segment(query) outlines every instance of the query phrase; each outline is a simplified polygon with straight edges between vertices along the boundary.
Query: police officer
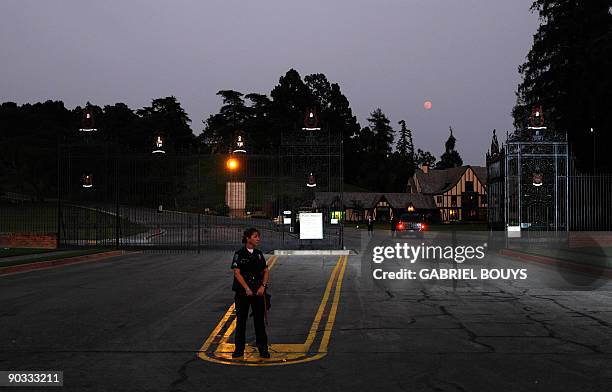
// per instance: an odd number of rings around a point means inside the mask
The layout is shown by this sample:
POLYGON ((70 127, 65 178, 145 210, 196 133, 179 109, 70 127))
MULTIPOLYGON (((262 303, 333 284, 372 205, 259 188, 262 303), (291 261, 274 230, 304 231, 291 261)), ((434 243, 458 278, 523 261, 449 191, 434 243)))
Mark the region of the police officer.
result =
POLYGON ((234 277, 232 289, 235 293, 235 306, 237 321, 235 333, 235 350, 232 355, 233 359, 243 356, 245 347, 245 334, 249 308, 252 308, 256 337, 256 342, 261 358, 270 358, 264 321, 265 305, 265 292, 269 278, 269 273, 263 253, 255 247, 260 243, 260 234, 256 228, 250 228, 244 231, 242 242, 246 245, 235 252, 231 267, 234 273, 234 277))

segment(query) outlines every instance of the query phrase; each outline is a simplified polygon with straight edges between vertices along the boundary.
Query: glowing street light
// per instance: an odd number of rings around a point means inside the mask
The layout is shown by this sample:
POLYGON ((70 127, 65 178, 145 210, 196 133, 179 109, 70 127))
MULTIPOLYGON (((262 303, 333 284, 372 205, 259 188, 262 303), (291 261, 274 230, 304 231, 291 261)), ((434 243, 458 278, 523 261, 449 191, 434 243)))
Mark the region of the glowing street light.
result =
POLYGON ((229 158, 226 162, 226 168, 231 171, 236 171, 239 167, 239 162, 237 159, 233 158, 229 158))

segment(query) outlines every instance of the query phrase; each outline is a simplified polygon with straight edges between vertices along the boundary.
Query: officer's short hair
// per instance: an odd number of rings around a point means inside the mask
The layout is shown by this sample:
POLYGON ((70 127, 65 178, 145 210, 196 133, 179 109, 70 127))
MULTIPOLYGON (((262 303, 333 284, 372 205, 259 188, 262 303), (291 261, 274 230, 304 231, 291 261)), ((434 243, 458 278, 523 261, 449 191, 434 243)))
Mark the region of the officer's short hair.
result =
POLYGON ((247 243, 248 238, 250 238, 253 234, 258 233, 259 235, 259 230, 258 230, 255 228, 247 228, 243 233, 242 243, 247 243))

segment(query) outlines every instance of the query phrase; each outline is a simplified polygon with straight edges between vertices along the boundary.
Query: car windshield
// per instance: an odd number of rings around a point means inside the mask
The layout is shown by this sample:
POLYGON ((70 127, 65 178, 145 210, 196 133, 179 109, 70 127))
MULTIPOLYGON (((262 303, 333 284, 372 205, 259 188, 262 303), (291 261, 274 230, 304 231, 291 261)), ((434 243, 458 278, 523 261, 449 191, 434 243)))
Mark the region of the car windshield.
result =
POLYGON ((422 220, 422 218, 420 214, 416 213, 411 213, 413 214, 403 214, 401 215, 399 220, 403 222, 421 222, 422 220))

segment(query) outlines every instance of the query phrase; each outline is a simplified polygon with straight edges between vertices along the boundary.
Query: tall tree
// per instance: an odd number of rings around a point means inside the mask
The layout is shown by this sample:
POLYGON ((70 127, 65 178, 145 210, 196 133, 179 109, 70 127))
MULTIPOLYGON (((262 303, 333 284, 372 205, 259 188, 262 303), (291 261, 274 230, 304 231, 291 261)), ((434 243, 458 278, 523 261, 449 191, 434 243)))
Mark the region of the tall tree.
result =
POLYGON ((141 118, 146 129, 152 144, 155 133, 162 133, 166 136, 168 146, 177 151, 186 151, 191 149, 194 144, 194 136, 190 126, 191 120, 174 95, 169 97, 154 99, 151 106, 140 109, 136 112, 141 118))
POLYGON ((199 141, 203 141, 213 152, 222 153, 227 153, 233 145, 238 132, 242 131, 245 122, 248 116, 242 93, 232 90, 221 90, 216 93, 222 97, 222 105, 218 113, 210 116, 205 122, 205 127, 202 133, 198 138, 199 141))
POLYGON ((392 154, 393 128, 389 125, 390 121, 379 107, 371 113, 368 119, 369 126, 362 128, 358 135, 353 138, 355 148, 354 150, 359 158, 351 169, 354 172, 359 176, 359 181, 356 185, 365 188, 378 191, 395 191, 398 183, 397 167, 392 154))
POLYGON ((449 127, 450 133, 449 137, 445 144, 445 152, 441 155, 440 160, 436 165, 436 169, 446 169, 451 168, 458 167, 463 165, 463 161, 459 154, 455 149, 456 141, 455 136, 454 138, 452 127, 449 127))
POLYGON ((552 130, 567 133, 572 152, 576 157, 577 169, 590 172, 594 166, 602 170, 612 170, 612 155, 606 152, 612 140, 609 130, 612 125, 612 112, 608 109, 612 98, 612 20, 610 0, 535 0, 531 11, 539 13, 541 23, 534 37, 533 45, 524 64, 518 68, 522 78, 517 93, 517 102, 513 114, 517 131, 525 129, 532 107, 541 105, 544 109, 547 124, 552 130))
POLYGON ((125 148, 135 151, 144 151, 151 147, 150 131, 146 129, 140 117, 130 108, 124 103, 115 103, 117 104, 104 106, 101 118, 95 118, 99 122, 101 127, 100 131, 106 134, 107 138, 118 142, 125 148))
POLYGON ((417 151, 415 161, 416 165, 420 166, 425 165, 431 167, 433 167, 436 161, 435 155, 434 157, 429 151, 425 151, 421 149, 417 149, 417 151))
POLYGON ((400 126, 399 136, 393 160, 396 162, 395 166, 398 173, 397 185, 394 187, 398 190, 403 191, 408 182, 409 178, 413 176, 416 167, 414 146, 413 142, 411 129, 407 128, 406 124, 404 120, 400 120, 398 123, 400 126))
POLYGON ((401 126, 400 131, 400 135, 398 139, 397 146, 397 152, 401 155, 399 156, 405 157, 410 160, 414 162, 414 147, 412 135, 412 129, 407 128, 406 124, 404 120, 401 120, 397 123, 401 126))
POLYGON ((374 153, 381 156, 389 156, 392 150, 392 145, 394 137, 393 134, 394 133, 393 128, 389 125, 390 121, 382 111, 380 108, 378 108, 372 112, 367 120, 368 120, 371 129, 374 134, 374 153))

